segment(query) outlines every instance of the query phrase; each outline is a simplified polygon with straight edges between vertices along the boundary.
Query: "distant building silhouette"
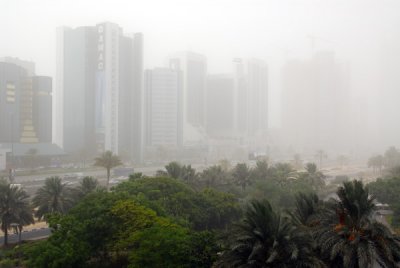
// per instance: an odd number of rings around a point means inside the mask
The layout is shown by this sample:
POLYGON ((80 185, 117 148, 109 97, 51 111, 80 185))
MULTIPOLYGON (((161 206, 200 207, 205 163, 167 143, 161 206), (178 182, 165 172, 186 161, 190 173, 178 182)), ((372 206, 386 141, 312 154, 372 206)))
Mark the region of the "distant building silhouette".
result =
POLYGON ((63 27, 59 28, 57 34, 57 124, 56 141, 68 152, 78 152, 84 150, 93 153, 110 150, 124 158, 139 162, 142 161, 143 101, 143 55, 142 48, 143 36, 139 33, 129 37, 123 35, 122 30, 117 24, 106 22, 95 26, 79 27, 75 29, 63 27))
POLYGON ((182 88, 182 72, 178 70, 174 70, 169 68, 153 68, 155 69, 145 71, 145 77, 146 107, 145 111, 146 133, 146 145, 151 147, 164 146, 170 146, 175 147, 182 146, 182 103, 180 99, 182 88))
POLYGON ((182 81, 183 85, 181 95, 180 97, 182 101, 183 131, 183 144, 190 145, 204 143, 206 118, 206 86, 207 64, 207 60, 205 56, 197 53, 187 51, 183 52, 177 53, 169 58, 169 67, 175 70, 178 70, 182 72, 182 81))
POLYGON ((283 134, 286 138, 286 146, 292 146, 298 152, 303 152, 315 153, 316 150, 322 149, 326 151, 331 151, 340 152, 345 149, 348 144, 349 132, 349 109, 350 105, 349 100, 349 81, 348 72, 345 67, 337 62, 333 52, 326 51, 316 53, 310 60, 292 60, 286 63, 282 71, 282 124, 283 134))
POLYGON ((52 138, 52 78, 44 76, 35 76, 34 69, 34 63, 28 62, 13 58, 4 58, 7 62, 3 62, 0 58, 0 88, 4 89, 4 97, 0 97, 0 143, 26 143, 51 142, 52 138))

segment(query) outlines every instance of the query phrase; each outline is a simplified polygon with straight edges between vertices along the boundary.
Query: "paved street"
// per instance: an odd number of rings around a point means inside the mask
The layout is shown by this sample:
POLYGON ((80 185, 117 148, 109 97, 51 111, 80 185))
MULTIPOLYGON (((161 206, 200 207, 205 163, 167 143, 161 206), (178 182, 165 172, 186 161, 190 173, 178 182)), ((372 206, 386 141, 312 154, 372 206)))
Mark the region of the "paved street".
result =
MULTIPOLYGON (((33 240, 47 237, 49 236, 51 232, 50 228, 43 228, 41 229, 35 229, 31 231, 22 232, 21 239, 24 240, 33 240)), ((8 237, 8 242, 11 243, 17 243, 18 241, 18 235, 13 233, 10 233, 8 237)), ((4 242, 4 236, 1 236, 0 239, 0 244, 1 246, 4 242)))

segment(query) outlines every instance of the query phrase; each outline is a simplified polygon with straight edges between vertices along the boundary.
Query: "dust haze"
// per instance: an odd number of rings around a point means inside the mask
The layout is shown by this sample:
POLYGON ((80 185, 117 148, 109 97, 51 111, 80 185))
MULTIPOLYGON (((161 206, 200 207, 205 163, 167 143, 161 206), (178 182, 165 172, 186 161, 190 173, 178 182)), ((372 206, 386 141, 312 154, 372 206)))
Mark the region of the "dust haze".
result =
MULTIPOLYGON (((52 77, 53 85, 52 118, 52 141, 68 153, 76 154, 84 149, 95 155, 98 151, 111 150, 127 161, 140 162, 195 159, 210 163, 221 159, 244 160, 250 155, 265 155, 277 159, 290 159, 297 154, 310 159, 321 149, 333 159, 342 154, 351 159, 365 159, 392 146, 400 147, 400 17, 400 2, 393 0, 314 1, 310 0, 228 1, 153 1, 54 1, 2 0, 0 4, 0 57, 11 57, 35 63, 36 74, 52 77), (79 70, 79 60, 93 52, 98 53, 98 43, 83 52, 73 37, 81 27, 86 27, 96 35, 92 42, 98 42, 99 30, 104 28, 106 43, 108 29, 117 31, 119 56, 117 61, 116 103, 114 109, 105 74, 104 99, 99 97, 98 58, 93 58, 93 73, 88 72, 81 84, 67 70, 79 70), (82 113, 73 116, 85 118, 79 125, 66 117, 74 104, 82 113), (79 102, 75 96, 93 90, 93 94, 79 102), (60 56, 60 46, 72 57, 60 56), (79 132, 73 141, 66 140, 79 132), (94 142, 90 146, 84 139, 94 142), (60 41, 60 32, 64 39, 60 41)), ((112 64, 105 59, 105 73, 112 64)))

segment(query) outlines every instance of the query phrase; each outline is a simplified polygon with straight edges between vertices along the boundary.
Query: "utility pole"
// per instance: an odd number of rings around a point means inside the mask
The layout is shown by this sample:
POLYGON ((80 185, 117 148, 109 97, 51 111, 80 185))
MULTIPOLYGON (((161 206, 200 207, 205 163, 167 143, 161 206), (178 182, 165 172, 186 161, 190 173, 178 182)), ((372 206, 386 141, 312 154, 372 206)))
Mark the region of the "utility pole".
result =
POLYGON ((10 183, 13 183, 14 181, 14 145, 14 128, 13 130, 14 124, 14 114, 12 111, 11 115, 11 119, 10 123, 11 127, 11 138, 10 136, 11 142, 11 164, 9 170, 9 179, 10 183))

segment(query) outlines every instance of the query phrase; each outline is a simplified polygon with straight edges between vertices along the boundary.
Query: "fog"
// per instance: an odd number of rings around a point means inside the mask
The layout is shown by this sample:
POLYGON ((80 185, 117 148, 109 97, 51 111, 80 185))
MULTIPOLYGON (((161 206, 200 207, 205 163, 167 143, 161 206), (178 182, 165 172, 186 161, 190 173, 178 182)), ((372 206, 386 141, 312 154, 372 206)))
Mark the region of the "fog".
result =
MULTIPOLYGON (((53 77, 53 141, 57 142, 57 134, 63 126, 58 110, 64 109, 62 96, 59 92, 57 62, 57 28, 61 26, 76 28, 82 26, 95 26, 104 22, 113 22, 123 29, 123 36, 139 32, 143 34, 143 62, 142 75, 148 70, 143 82, 142 94, 138 97, 141 108, 134 117, 128 108, 119 114, 120 118, 142 118, 131 123, 141 130, 139 145, 135 150, 144 150, 139 158, 156 158, 162 151, 168 159, 193 157, 189 152, 178 154, 175 147, 195 148, 207 161, 229 158, 241 160, 246 159, 249 153, 264 153, 281 158, 291 158, 294 154, 313 155, 318 150, 323 150, 334 157, 343 154, 355 159, 382 152, 390 146, 400 147, 400 52, 400 2, 395 0, 350 0, 325 1, 321 0, 211 1, 174 0, 168 1, 100 1, 2 0, 0 4, 0 57, 12 57, 35 62, 37 74, 53 77), (149 133, 156 130, 163 132, 163 128, 148 119, 150 115, 171 111, 168 105, 161 106, 160 110, 154 110, 158 98, 148 95, 150 79, 165 79, 158 67, 176 71, 171 79, 183 78, 175 87, 184 92, 190 83, 205 93, 182 93, 183 104, 179 107, 179 90, 173 112, 179 112, 175 119, 163 119, 176 127, 176 132, 164 135, 175 135, 172 144, 166 136, 159 137, 149 133), (198 63, 195 68, 204 78, 200 81, 190 76, 190 71, 184 68, 176 69, 172 66, 174 57, 182 62, 191 57, 198 63), (191 103, 203 107, 199 115, 190 116, 191 103), (194 54, 186 54, 181 51, 189 51, 194 54)), ((169 85, 153 86, 151 92, 166 92, 173 89, 169 85)), ((114 148, 105 141, 104 149, 114 148)), ((124 139, 137 135, 133 132, 124 139)))

